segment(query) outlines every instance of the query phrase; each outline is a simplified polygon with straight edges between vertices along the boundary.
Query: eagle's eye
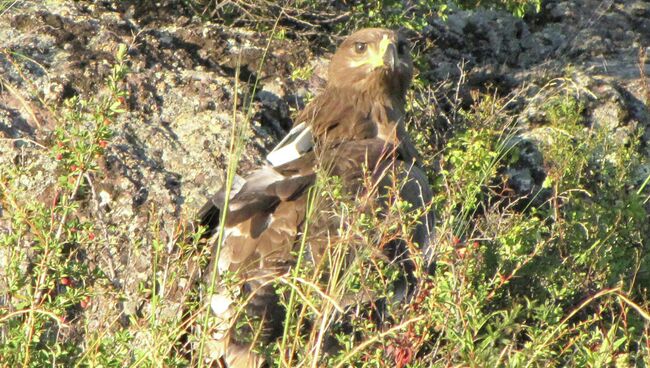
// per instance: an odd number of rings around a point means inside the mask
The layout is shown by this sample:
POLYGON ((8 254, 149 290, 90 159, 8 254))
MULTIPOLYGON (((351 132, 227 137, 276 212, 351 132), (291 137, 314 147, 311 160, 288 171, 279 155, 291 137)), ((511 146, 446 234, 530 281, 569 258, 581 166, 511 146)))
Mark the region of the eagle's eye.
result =
POLYGON ((356 53, 360 54, 365 52, 367 48, 367 44, 362 42, 356 42, 354 48, 356 52, 356 53))
POLYGON ((409 46, 407 42, 405 41, 400 41, 398 44, 398 53, 401 55, 403 55, 409 52, 409 46))

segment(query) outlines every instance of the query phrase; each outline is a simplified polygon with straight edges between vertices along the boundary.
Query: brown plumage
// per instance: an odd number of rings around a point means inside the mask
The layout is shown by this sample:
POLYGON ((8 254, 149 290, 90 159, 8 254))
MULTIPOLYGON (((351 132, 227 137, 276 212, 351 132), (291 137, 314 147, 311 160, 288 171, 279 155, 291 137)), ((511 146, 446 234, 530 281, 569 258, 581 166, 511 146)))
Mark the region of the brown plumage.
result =
POLYGON ((403 120, 404 116, 405 95, 412 78, 413 68, 408 43, 396 32, 375 28, 361 30, 351 35, 341 44, 330 63, 328 84, 324 92, 315 98, 296 118, 296 125, 304 122, 310 125, 317 140, 325 138, 332 142, 364 139, 377 137, 393 144, 400 144, 399 152, 403 159, 409 161, 416 158, 416 151, 406 133, 403 120), (383 66, 377 66, 380 57, 383 66))
MULTIPOLYGON (((219 274, 229 271, 236 272, 244 287, 235 291, 219 285, 211 300, 213 312, 219 321, 212 343, 213 357, 232 367, 252 367, 261 365, 261 358, 250 352, 250 347, 231 336, 235 293, 254 293, 244 312, 270 321, 264 337, 271 338, 279 332, 272 322, 282 320, 282 312, 277 304, 277 297, 270 283, 273 278, 286 273, 294 262, 292 255, 304 224, 309 190, 315 182, 319 170, 340 178, 347 192, 354 194, 363 191, 362 178, 367 171, 379 189, 375 196, 382 194, 382 187, 400 178, 407 183, 400 188, 400 196, 418 209, 426 207, 432 198, 425 174, 416 166, 417 153, 404 128, 405 95, 412 77, 412 63, 407 43, 397 32, 383 29, 363 29, 349 36, 338 48, 330 63, 328 85, 298 116, 286 142, 282 142, 274 151, 281 159, 263 167, 235 183, 231 192, 224 225, 224 236, 218 260, 214 259, 218 247, 215 240, 211 268, 216 267, 219 274), (295 153, 282 153, 293 146, 300 147, 295 153), (302 133, 304 138, 295 138, 302 133)), ((199 212, 200 221, 212 234, 217 233, 219 216, 224 211, 225 191, 221 190, 199 212)), ((426 248, 431 236, 432 214, 424 216, 412 235, 414 242, 426 248)), ((324 221, 317 221, 309 227, 314 234, 327 233, 331 225, 324 221)), ((315 240, 310 252, 312 260, 317 260, 324 245, 315 240)), ((404 257, 405 250, 394 251, 394 258, 404 257)))

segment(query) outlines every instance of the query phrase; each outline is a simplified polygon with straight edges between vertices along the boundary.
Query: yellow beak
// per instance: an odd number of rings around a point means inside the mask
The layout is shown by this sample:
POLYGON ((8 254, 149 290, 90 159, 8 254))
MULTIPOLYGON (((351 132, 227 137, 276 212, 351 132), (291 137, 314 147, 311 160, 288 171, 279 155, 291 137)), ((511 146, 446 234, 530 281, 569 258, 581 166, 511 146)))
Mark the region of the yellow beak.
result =
MULTIPOLYGON (((384 35, 379 44, 377 49, 371 45, 368 49, 367 56, 360 60, 356 61, 352 61, 350 64, 351 67, 356 67, 364 65, 370 65, 374 69, 381 68, 386 66, 386 54, 388 50, 392 43, 388 36, 384 35)), ((394 64, 394 59, 392 56, 388 59, 393 61, 390 62, 394 64)), ((393 65, 389 65, 392 69, 393 65)))

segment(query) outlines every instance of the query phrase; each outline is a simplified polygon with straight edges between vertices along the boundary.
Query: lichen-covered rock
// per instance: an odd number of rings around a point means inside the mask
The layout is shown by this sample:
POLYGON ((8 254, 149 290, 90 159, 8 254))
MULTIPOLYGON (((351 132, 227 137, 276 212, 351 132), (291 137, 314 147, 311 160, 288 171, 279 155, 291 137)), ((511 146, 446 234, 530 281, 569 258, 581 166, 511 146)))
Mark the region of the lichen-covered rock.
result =
MULTIPOLYGON (((175 296, 191 287, 197 264, 187 261, 183 275, 155 274, 163 280, 174 279, 173 288, 142 293, 141 286, 150 282, 153 260, 184 263, 172 245, 176 229, 193 215, 206 198, 222 185, 233 124, 248 124, 246 146, 237 171, 241 174, 262 163, 264 155, 291 127, 291 115, 326 83, 327 54, 313 54, 307 42, 208 22, 171 0, 155 2, 59 1, 18 1, 0 17, 0 85, 0 173, 16 172, 18 188, 44 204, 53 202, 59 164, 51 152, 53 130, 63 120, 61 104, 73 96, 86 98, 109 95, 106 84, 119 44, 128 45, 127 109, 111 127, 115 133, 92 179, 95 193, 83 215, 94 220, 107 240, 95 249, 86 249, 84 262, 111 282, 94 286, 98 298, 91 304, 87 328, 106 329, 111 320, 128 327, 130 317, 143 315, 143 309, 151 307, 151 292, 175 296), (152 241, 162 239, 170 241, 154 254, 152 241)), ((415 36, 425 68, 420 76, 453 102, 435 107, 452 116, 458 108, 472 106, 474 90, 494 92, 498 96, 516 96, 508 106, 516 117, 517 134, 507 145, 518 153, 501 172, 516 196, 544 202, 547 198, 545 148, 554 146, 559 132, 549 127, 548 98, 567 92, 581 104, 581 123, 585 130, 596 129, 607 133, 610 138, 599 156, 609 160, 607 151, 637 143, 645 159, 634 174, 633 183, 640 186, 650 175, 650 82, 646 77, 650 72, 644 53, 650 53, 650 6, 647 1, 607 2, 593 0, 543 1, 541 12, 521 19, 499 10, 451 11, 446 20, 433 19, 425 29, 415 36)), ((166 299, 166 304, 155 311, 161 321, 180 318, 182 297, 166 299)), ((11 223, 0 204, 0 232, 8 232, 11 223)), ((0 281, 9 255, 0 248, 0 281)), ((30 260, 33 252, 26 241, 19 249, 30 260)), ((31 263, 25 262, 18 267, 27 271, 31 263)))
MULTIPOLYGON (((151 251, 152 221, 156 219, 162 239, 172 239, 179 224, 188 221, 207 198, 222 185, 233 124, 249 124, 247 143, 238 170, 244 172, 261 163, 265 154, 285 133, 291 124, 291 109, 303 97, 289 92, 310 87, 310 81, 289 79, 292 69, 309 66, 310 55, 285 52, 294 49, 307 50, 302 41, 273 40, 267 50, 268 35, 205 22, 190 12, 177 9, 183 16, 171 19, 166 13, 147 12, 132 3, 92 2, 18 2, 0 16, 0 38, 4 40, 0 63, 3 88, 0 93, 0 165, 4 168, 19 168, 18 181, 22 189, 45 203, 52 202, 57 178, 57 163, 50 152, 53 131, 63 118, 61 106, 69 97, 98 98, 108 94, 107 83, 119 44, 127 45, 129 73, 124 84, 129 93, 125 102, 126 110, 111 127, 114 133, 100 162, 100 169, 92 175, 94 195, 85 212, 107 236, 105 247, 88 251, 88 262, 98 266, 125 298, 117 304, 98 290, 88 326, 99 329, 105 321, 119 317, 123 324, 148 303, 137 290, 149 280, 153 255, 151 251), (251 93, 257 80, 257 91, 251 104, 251 93)), ((156 311, 161 321, 180 318, 182 300, 178 298, 156 311)), ((179 290, 191 287, 187 278, 179 277, 174 283, 179 290)), ((175 258, 177 249, 163 249, 162 259, 175 258)), ((9 225, 8 219, 0 218, 0 229, 9 225)), ((0 265, 7 259, 1 254, 0 265)))
MULTIPOLYGON (((638 15, 647 13, 648 8, 645 2, 609 3, 587 0, 545 2, 540 12, 522 20, 504 12, 489 10, 465 11, 452 11, 445 21, 435 19, 423 33, 423 37, 434 45, 425 55, 430 68, 424 75, 430 80, 443 86, 438 92, 447 95, 437 100, 452 102, 439 107, 452 116, 454 110, 472 105, 472 90, 483 90, 503 96, 517 96, 509 104, 509 108, 516 113, 516 123, 521 132, 510 144, 516 144, 521 155, 516 161, 510 162, 504 172, 509 185, 518 196, 528 196, 540 190, 546 176, 546 170, 542 144, 552 148, 558 132, 548 127, 548 102, 551 97, 564 94, 576 99, 581 106, 582 122, 586 128, 606 132, 611 139, 601 150, 611 150, 628 145, 634 138, 643 140, 637 146, 644 151, 644 155, 650 162, 650 122, 646 103, 650 99, 645 76, 650 70, 646 63, 639 65, 644 49, 639 46, 648 44, 647 19, 638 15)), ((601 152, 608 161, 615 158, 605 152, 601 152)), ((645 179, 643 173, 638 173, 639 179, 645 179)), ((537 195, 538 200, 546 197, 537 195)))

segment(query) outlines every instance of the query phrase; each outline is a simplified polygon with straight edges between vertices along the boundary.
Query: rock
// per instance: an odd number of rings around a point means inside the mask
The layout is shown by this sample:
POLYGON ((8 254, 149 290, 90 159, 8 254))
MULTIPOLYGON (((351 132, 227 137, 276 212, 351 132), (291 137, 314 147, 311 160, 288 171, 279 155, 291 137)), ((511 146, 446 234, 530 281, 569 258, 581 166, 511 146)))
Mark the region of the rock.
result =
POLYGON ((511 188, 515 190, 519 195, 532 193, 535 183, 529 168, 518 169, 508 168, 505 173, 508 179, 508 183, 511 188))
POLYGON ((541 143, 539 139, 531 135, 525 133, 515 136, 505 143, 505 149, 513 153, 517 160, 510 160, 508 165, 504 168, 504 174, 507 180, 508 186, 514 193, 515 197, 520 197, 527 198, 534 201, 533 204, 538 205, 544 202, 548 198, 549 192, 543 190, 543 184, 546 178, 544 159, 542 154, 541 143))
POLYGON ((650 4, 646 1, 635 1, 630 4, 628 8, 630 12, 630 14, 636 17, 646 17, 650 16, 650 4))
POLYGON ((608 132, 612 132, 618 128, 621 123, 625 121, 625 111, 621 107, 621 106, 613 101, 609 101, 596 107, 591 114, 592 125, 608 132))

